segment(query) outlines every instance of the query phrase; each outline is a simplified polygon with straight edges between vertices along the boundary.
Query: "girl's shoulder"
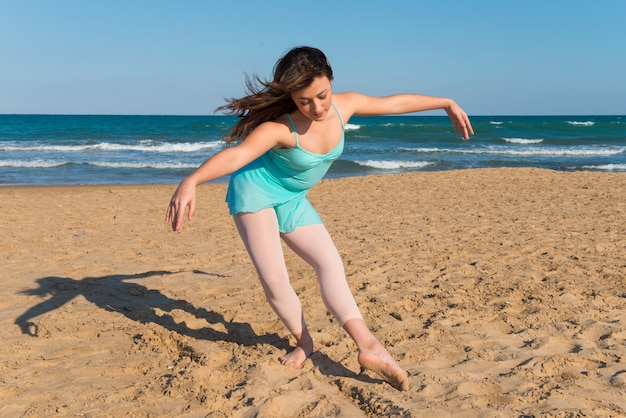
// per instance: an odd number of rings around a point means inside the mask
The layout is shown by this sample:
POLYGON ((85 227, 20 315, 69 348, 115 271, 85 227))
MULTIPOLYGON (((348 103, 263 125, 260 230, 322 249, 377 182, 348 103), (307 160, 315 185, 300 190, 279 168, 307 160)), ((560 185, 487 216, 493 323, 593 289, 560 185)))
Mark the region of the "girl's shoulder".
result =
POLYGON ((293 133, 289 122, 285 114, 274 120, 262 122, 254 130, 255 136, 271 137, 275 141, 277 146, 281 147, 288 146, 292 146, 293 139, 293 133))
POLYGON ((360 104, 366 96, 360 93, 356 92, 341 92, 339 93, 333 93, 333 101, 340 111, 340 112, 346 121, 357 112, 355 111, 359 108, 360 104))

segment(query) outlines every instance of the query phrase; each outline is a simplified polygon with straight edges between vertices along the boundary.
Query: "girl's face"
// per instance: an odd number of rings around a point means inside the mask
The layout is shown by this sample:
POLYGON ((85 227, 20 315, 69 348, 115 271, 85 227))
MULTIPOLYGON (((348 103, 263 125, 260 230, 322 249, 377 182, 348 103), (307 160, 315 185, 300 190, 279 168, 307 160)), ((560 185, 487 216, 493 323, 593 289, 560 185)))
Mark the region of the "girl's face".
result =
POLYGON ((312 83, 307 87, 292 93, 291 97, 300 112, 306 117, 314 121, 322 121, 327 117, 332 101, 332 84, 326 76, 321 76, 313 79, 312 83))

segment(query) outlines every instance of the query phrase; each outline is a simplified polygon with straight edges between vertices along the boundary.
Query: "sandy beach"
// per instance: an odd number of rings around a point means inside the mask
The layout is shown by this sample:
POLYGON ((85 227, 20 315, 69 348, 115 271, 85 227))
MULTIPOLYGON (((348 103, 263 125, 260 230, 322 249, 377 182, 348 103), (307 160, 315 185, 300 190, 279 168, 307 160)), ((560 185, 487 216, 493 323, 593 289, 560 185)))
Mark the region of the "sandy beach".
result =
POLYGON ((626 173, 562 172, 534 169, 480 169, 324 180, 309 193, 344 259, 348 280, 367 323, 410 375, 410 390, 400 393, 371 373, 360 374, 354 344, 323 306, 312 269, 286 249, 286 256, 294 288, 299 293, 318 351, 297 371, 281 366, 277 359, 294 343, 267 303, 223 200, 226 184, 200 185, 197 214, 178 235, 162 222, 174 185, 140 186, 2 187, 0 193, 3 232, 0 238, 0 325, 3 343, 0 349, 0 416, 5 417, 256 417, 618 417, 626 414, 626 173))

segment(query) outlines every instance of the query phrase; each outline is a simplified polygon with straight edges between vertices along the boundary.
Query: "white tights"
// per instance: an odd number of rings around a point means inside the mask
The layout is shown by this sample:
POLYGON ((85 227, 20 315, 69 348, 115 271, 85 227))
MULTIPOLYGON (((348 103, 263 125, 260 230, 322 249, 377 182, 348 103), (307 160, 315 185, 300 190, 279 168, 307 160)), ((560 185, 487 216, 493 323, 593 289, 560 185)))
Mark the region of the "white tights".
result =
POLYGON ((300 301, 290 283, 280 240, 281 237, 290 248, 305 261, 312 266, 316 273, 323 302, 330 313, 334 315, 342 326, 349 320, 362 317, 346 280, 342 261, 336 248, 324 225, 318 224, 299 227, 292 233, 279 234, 278 224, 274 210, 270 208, 254 213, 240 213, 234 217, 235 223, 258 274, 268 302, 290 332, 295 335, 301 334, 306 327, 300 301))

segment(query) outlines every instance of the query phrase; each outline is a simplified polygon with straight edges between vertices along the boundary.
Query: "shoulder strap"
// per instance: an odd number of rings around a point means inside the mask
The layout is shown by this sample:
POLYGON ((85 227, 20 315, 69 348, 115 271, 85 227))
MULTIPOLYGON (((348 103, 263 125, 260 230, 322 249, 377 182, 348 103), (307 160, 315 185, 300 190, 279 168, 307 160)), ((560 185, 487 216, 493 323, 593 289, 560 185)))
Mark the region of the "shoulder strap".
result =
POLYGON ((341 114, 338 109, 334 103, 335 102, 331 102, 331 103, 333 107, 336 111, 339 117, 343 128, 345 129, 345 124, 341 114))
POLYGON ((298 133, 296 129, 295 123, 293 121, 291 117, 287 112, 286 115, 291 125, 293 131, 295 135, 296 143, 297 146, 299 142, 299 140, 298 133))

